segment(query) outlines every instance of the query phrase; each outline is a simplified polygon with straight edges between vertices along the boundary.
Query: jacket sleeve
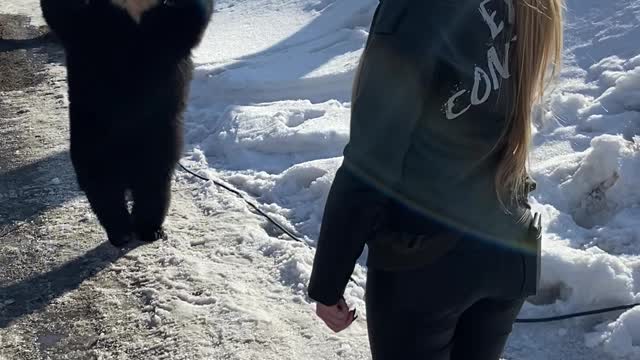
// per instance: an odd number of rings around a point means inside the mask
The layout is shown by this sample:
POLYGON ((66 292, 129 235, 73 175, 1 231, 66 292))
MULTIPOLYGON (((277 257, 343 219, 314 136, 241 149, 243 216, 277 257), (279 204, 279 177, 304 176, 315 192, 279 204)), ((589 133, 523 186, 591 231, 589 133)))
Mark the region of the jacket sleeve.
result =
POLYGON ((310 282, 308 290, 309 297, 316 301, 329 306, 336 304, 343 295, 345 288, 354 269, 357 260, 362 252, 369 233, 368 229, 372 230, 378 211, 384 200, 382 196, 369 185, 354 174, 347 166, 343 165, 337 172, 327 200, 310 282))
POLYGON ((309 297, 328 306, 335 305, 341 297, 366 242, 370 239, 377 221, 376 216, 387 203, 388 196, 393 196, 402 175, 404 157, 410 145, 412 133, 419 118, 422 101, 421 94, 417 87, 417 76, 407 64, 397 62, 397 58, 390 58, 376 53, 378 44, 374 40, 364 59, 357 101, 353 103, 351 135, 350 143, 345 150, 344 164, 338 171, 327 199, 309 287, 309 297))
POLYGON ((418 19, 408 19, 404 16, 412 13, 406 11, 411 1, 383 1, 376 13, 355 86, 352 102, 351 135, 345 153, 344 163, 337 173, 326 204, 308 291, 310 298, 326 305, 335 305, 341 297, 365 244, 373 234, 376 223, 376 209, 387 206, 390 195, 395 198, 399 195, 396 190, 401 181, 405 157, 410 147, 413 134, 422 116, 424 104, 429 98, 427 85, 433 77, 437 55, 428 52, 439 45, 431 40, 437 37, 436 24, 417 26, 418 19), (405 24, 406 19, 412 23, 405 24))

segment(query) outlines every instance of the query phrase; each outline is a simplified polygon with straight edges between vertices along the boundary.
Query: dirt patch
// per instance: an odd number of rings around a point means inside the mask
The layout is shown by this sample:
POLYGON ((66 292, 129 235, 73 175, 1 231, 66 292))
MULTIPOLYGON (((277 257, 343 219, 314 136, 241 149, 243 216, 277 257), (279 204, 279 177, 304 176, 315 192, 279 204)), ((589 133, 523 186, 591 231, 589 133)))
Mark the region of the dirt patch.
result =
POLYGON ((63 50, 46 26, 38 27, 31 26, 28 17, 17 15, 0 14, 0 136, 4 140, 0 150, 0 175, 12 169, 12 164, 16 163, 22 149, 32 145, 23 141, 22 117, 31 110, 16 105, 16 100, 21 98, 19 91, 27 93, 43 83, 47 78, 45 68, 48 63, 61 63, 64 58, 63 50))
POLYGON ((29 25, 29 18, 23 16, 0 14, 0 75, 0 92, 20 90, 40 84, 45 78, 42 69, 47 62, 61 61, 61 51, 50 52, 50 47, 57 47, 54 36, 48 30, 47 26, 37 27, 29 25))

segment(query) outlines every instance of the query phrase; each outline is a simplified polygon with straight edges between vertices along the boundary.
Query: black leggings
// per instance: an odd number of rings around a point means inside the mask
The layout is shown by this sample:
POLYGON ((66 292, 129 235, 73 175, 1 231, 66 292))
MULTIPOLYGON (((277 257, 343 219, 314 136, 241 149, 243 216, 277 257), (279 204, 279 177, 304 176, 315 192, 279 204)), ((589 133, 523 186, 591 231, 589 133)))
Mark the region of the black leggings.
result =
POLYGON ((498 360, 502 353, 514 321, 524 302, 523 287, 525 274, 522 257, 519 253, 484 244, 473 249, 462 245, 433 264, 412 271, 387 271, 369 268, 366 298, 370 345, 374 360, 498 360))

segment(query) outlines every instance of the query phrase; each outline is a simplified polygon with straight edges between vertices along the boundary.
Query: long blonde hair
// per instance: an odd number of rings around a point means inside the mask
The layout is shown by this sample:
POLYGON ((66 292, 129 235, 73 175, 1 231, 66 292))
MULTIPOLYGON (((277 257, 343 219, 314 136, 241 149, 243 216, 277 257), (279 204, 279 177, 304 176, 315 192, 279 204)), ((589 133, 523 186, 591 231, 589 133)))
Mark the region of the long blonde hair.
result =
POLYGON ((563 43, 563 20, 564 0, 514 0, 516 22, 515 26, 516 44, 516 51, 512 53, 512 73, 515 75, 511 82, 512 101, 506 127, 499 144, 500 162, 495 179, 496 191, 501 204, 505 206, 503 191, 509 193, 513 202, 526 198, 526 183, 528 154, 531 138, 532 109, 535 104, 542 100, 548 81, 558 74, 562 59, 563 43))

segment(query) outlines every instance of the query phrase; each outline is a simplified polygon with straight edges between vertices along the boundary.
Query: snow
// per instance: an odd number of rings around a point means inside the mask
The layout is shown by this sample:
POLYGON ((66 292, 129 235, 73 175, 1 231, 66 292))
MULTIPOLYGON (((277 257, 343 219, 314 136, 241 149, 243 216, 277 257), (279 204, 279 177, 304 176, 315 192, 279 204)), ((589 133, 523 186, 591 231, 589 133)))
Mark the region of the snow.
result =
POLYGON ((319 104, 313 104, 307 100, 304 101, 284 101, 259 105, 230 107, 223 113, 217 127, 210 136, 201 143, 201 147, 205 153, 218 154, 224 161, 237 169, 249 169, 271 172, 281 172, 293 165, 320 158, 341 156, 340 149, 344 147, 348 140, 349 125, 348 120, 350 108, 334 100, 319 104))
POLYGON ((30 17, 30 21, 32 25, 36 26, 45 25, 45 22, 40 10, 40 0, 31 0, 9 1, 5 0, 5 1, 0 2, 0 14, 15 14, 22 15, 30 17))
MULTIPOLYGON (((530 314, 559 313, 639 302, 640 200, 638 182, 640 172, 640 67, 638 49, 628 45, 640 30, 636 19, 640 11, 640 1, 595 2, 585 3, 569 2, 569 22, 567 38, 568 57, 564 73, 548 103, 544 123, 536 134, 532 168, 534 177, 539 183, 534 209, 544 212, 546 223, 543 254, 543 293, 540 300, 546 304, 544 311, 528 306, 524 312, 530 314)), ((600 318, 596 325, 583 320, 586 325, 585 346, 599 348, 614 358, 635 358, 639 355, 638 309, 633 309, 620 315, 615 313, 600 318)))

